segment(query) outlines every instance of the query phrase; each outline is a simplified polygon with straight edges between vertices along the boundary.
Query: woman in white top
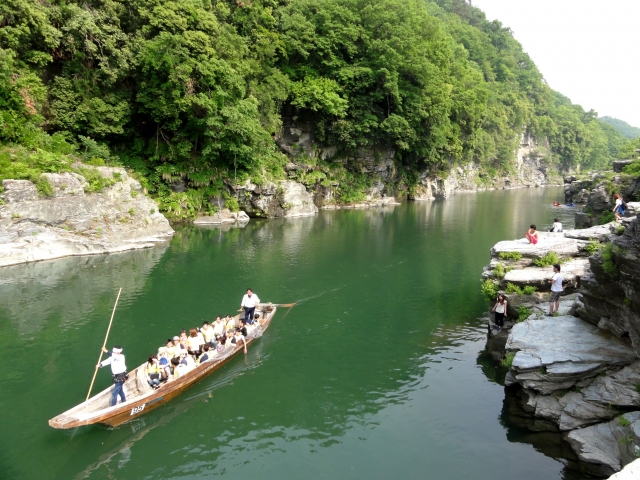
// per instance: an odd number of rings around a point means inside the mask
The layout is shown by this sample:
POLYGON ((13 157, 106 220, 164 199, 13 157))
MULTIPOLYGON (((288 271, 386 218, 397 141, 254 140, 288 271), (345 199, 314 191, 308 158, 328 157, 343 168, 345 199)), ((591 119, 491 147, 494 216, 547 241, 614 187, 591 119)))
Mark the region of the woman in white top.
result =
POLYGON ((618 194, 617 193, 612 196, 615 200, 615 205, 613 211, 615 215, 616 219, 619 223, 621 219, 621 215, 624 215, 626 210, 625 209, 625 205, 622 197, 618 194))
POLYGON ((214 335, 217 338, 225 332, 225 324, 222 319, 221 316, 217 316, 215 321, 213 324, 212 322, 214 335))
POLYGON ((506 298, 502 293, 497 298, 496 304, 494 306, 492 310, 495 314, 495 318, 496 330, 499 332, 504 325, 504 320, 507 316, 507 302, 506 298))
POLYGON ((189 331, 190 335, 187 339, 187 350, 189 354, 195 356, 196 358, 200 356, 202 352, 201 347, 205 343, 204 338, 201 333, 199 333, 194 327, 189 331))
POLYGON ((552 228, 548 231, 557 233, 562 232, 563 226, 562 228, 562 223, 560 222, 558 218, 554 218, 554 222, 552 228))

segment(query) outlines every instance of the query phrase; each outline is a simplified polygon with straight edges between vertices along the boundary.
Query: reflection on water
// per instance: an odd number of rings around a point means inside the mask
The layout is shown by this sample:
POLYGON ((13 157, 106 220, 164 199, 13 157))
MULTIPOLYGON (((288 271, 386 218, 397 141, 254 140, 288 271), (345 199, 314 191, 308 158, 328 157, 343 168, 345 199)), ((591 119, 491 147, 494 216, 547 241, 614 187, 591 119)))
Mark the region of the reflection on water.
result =
MULTIPOLYGON (((321 212, 317 217, 251 222, 243 229, 178 227, 167 251, 132 252, 130 264, 90 267, 79 264, 58 275, 60 280, 49 282, 39 273, 7 285, 6 301, 15 297, 26 306, 0 310, 4 338, 0 338, 0 361, 18 360, 19 369, 3 371, 0 409, 22 413, 6 420, 0 444, 2 459, 17 478, 199 478, 222 475, 252 478, 378 478, 382 476, 443 479, 453 478, 546 479, 558 475, 563 466, 525 444, 507 441, 506 428, 500 421, 504 394, 500 384, 487 380, 476 360, 485 343, 485 331, 477 317, 486 307, 479 293, 478 275, 493 243, 521 232, 532 218, 547 216, 543 206, 554 199, 551 191, 535 189, 459 196, 445 202, 414 203, 386 209, 321 212), (299 303, 291 310, 280 309, 267 333, 243 357, 239 357, 177 398, 129 425, 113 429, 97 426, 57 432, 47 427, 46 420, 78 403, 86 393, 117 286, 126 281, 130 297, 118 309, 110 340, 124 345, 130 368, 142 362, 169 336, 221 314, 234 313, 246 288, 251 286, 264 302, 299 303), (45 472, 27 459, 32 451, 48 466, 45 472), (42 371, 46 373, 33 382, 27 374, 42 371)), ((109 386, 109 373, 100 371, 95 390, 109 386)))
POLYGON ((103 307, 104 301, 113 303, 119 287, 123 288, 120 303, 127 304, 134 300, 144 286, 149 272, 158 262, 168 247, 168 242, 152 248, 106 255, 96 255, 77 257, 70 257, 2 268, 0 279, 0 308, 3 312, 1 316, 14 324, 22 342, 40 332, 46 322, 52 317, 60 318, 57 328, 63 331, 69 328, 77 328, 85 323, 94 309, 103 307))

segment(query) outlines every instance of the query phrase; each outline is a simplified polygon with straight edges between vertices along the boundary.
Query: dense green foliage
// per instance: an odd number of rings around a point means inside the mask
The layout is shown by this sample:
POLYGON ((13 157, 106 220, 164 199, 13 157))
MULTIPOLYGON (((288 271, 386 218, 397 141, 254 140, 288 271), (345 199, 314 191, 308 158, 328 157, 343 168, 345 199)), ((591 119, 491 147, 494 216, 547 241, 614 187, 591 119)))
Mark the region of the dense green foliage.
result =
POLYGON ((621 135, 628 139, 634 139, 640 137, 640 128, 635 127, 622 120, 608 116, 604 116, 599 118, 600 121, 610 125, 614 127, 621 135))
MULTIPOLYGON (((358 149, 378 146, 393 149, 405 175, 403 181, 410 190, 419 169, 446 170, 452 163, 478 162, 489 176, 511 171, 523 126, 550 143, 538 153, 550 164, 565 168, 607 166, 625 144, 615 129, 598 122, 596 117, 548 88, 537 68, 508 30, 498 22, 488 22, 482 12, 461 0, 235 0, 98 0, 37 2, 30 0, 7 0, 0 5, 0 143, 63 156, 74 150, 90 158, 119 163, 141 174, 146 188, 158 198, 163 209, 180 218, 205 208, 213 197, 232 204, 223 181, 243 182, 249 175, 257 184, 284 176, 286 159, 274 141, 281 128, 284 108, 313 124, 317 141, 338 147, 338 160, 352 157, 358 149), (174 193, 169 186, 184 181, 187 192, 174 193)), ((356 166, 342 162, 321 162, 305 183, 337 183, 336 197, 343 202, 360 200, 369 183, 356 166)))

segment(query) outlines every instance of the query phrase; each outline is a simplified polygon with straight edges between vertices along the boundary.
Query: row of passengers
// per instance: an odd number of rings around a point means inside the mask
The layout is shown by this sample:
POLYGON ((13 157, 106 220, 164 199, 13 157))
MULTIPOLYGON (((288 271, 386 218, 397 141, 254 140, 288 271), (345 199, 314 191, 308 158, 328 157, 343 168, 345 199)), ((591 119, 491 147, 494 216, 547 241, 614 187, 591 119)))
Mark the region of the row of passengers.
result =
MULTIPOLYGON (((159 388, 161 382, 178 378, 204 362, 214 360, 241 343, 244 347, 244 353, 247 354, 246 339, 248 334, 245 321, 241 319, 237 328, 229 328, 222 334, 216 336, 208 322, 204 322, 203 327, 199 332, 195 329, 190 329, 190 336, 181 338, 176 336, 172 339, 168 339, 165 347, 160 347, 157 355, 150 356, 147 365, 147 372, 150 385, 154 388, 159 388)), ((259 321, 259 314, 255 314, 254 319, 259 321)))

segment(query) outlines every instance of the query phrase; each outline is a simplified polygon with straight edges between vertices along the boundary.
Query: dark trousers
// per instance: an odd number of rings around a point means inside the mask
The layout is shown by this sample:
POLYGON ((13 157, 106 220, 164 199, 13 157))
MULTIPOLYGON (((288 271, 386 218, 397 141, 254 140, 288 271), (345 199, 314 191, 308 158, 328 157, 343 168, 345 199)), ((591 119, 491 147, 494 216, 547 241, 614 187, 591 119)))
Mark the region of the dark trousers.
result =
POLYGON ((117 402, 117 397, 120 396, 121 400, 122 403, 126 402, 125 394, 123 388, 124 383, 114 383, 114 388, 112 392, 111 402, 111 406, 115 406, 117 402))
POLYGON ((245 321, 249 324, 252 324, 255 310, 255 307, 244 307, 245 316, 244 317, 245 321))
POLYGON ((495 324, 501 327, 505 326, 504 325, 504 313, 495 312, 495 324))

